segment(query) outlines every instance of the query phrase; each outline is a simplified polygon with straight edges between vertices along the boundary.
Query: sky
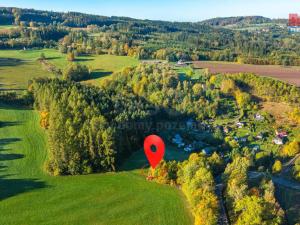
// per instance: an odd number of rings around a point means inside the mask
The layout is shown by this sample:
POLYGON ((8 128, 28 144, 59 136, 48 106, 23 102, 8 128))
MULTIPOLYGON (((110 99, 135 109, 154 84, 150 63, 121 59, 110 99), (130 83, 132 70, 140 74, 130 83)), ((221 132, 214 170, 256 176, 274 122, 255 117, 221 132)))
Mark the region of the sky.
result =
POLYGON ((274 18, 288 18, 289 13, 300 13, 300 0, 49 0, 0 0, 0 6, 6 6, 26 8, 31 8, 45 10, 59 11, 61 12, 74 11, 94 14, 108 16, 123 16, 141 19, 165 20, 172 21, 190 21, 194 22, 216 17, 239 16, 248 16, 259 15, 274 18))

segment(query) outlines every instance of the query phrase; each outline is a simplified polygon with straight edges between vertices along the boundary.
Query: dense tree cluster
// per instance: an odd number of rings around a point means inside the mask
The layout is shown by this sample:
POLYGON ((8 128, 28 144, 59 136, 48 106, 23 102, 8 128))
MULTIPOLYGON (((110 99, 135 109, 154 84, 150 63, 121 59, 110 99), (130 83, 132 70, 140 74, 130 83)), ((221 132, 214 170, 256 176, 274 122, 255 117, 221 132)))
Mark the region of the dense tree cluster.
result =
POLYGON ((179 186, 183 191, 192 207, 192 211, 195 217, 195 225, 213 225, 217 224, 219 213, 219 204, 218 199, 215 193, 215 184, 213 175, 221 169, 222 170, 224 163, 220 156, 215 153, 210 157, 200 154, 195 153, 190 155, 189 159, 181 163, 174 161, 167 162, 162 160, 159 165, 154 169, 150 168, 148 175, 148 180, 152 180, 159 183, 179 186))
POLYGON ((270 78, 265 77, 257 76, 253 74, 245 73, 241 73, 237 74, 231 74, 223 76, 219 76, 224 78, 221 79, 226 79, 230 78, 234 80, 236 85, 241 89, 253 93, 263 99, 278 102, 285 102, 294 105, 298 108, 300 104, 300 90, 296 86, 277 80, 270 78))
POLYGON ((287 157, 293 157, 300 153, 300 141, 299 141, 295 139, 291 142, 285 145, 283 149, 282 149, 280 154, 282 155, 280 156, 287 157))
POLYGON ((106 91, 92 87, 88 87, 75 83, 57 80, 46 80, 40 79, 34 81, 32 88, 34 92, 35 102, 35 107, 43 113, 42 123, 47 125, 49 133, 50 152, 46 168, 50 173, 55 175, 66 174, 81 174, 94 172, 115 170, 121 159, 127 156, 141 145, 141 143, 147 132, 146 128, 136 129, 130 129, 130 127, 120 127, 120 125, 137 121, 151 121, 150 105, 141 98, 129 94, 123 95, 112 90, 106 91))
MULTIPOLYGON (((120 72, 112 75, 111 79, 103 80, 101 89, 86 86, 70 82, 83 80, 89 75, 87 67, 76 64, 70 64, 69 68, 64 72, 64 78, 68 81, 38 79, 31 85, 30 89, 34 94, 36 108, 41 112, 42 118, 41 123, 44 127, 49 129, 50 149, 50 155, 47 170, 54 174, 75 174, 88 173, 94 171, 105 171, 114 169, 118 164, 119 159, 130 154, 145 136, 146 131, 154 127, 156 122, 181 118, 193 117, 198 119, 213 118, 220 114, 226 114, 227 110, 224 111, 220 90, 210 83, 209 77, 204 76, 203 80, 192 80, 188 78, 183 80, 167 65, 156 65, 142 64, 133 68, 125 68, 120 72), (130 125, 145 121, 151 123, 151 127, 142 126, 141 129, 132 129, 130 125), (95 126, 95 130, 87 128, 95 126)), ((221 157, 213 155, 211 160, 216 162, 216 171, 222 170, 221 157)), ((213 139, 218 143, 222 143, 223 136, 221 131, 215 131, 213 139)))
POLYGON ((90 74, 89 70, 87 66, 76 63, 72 64, 70 64, 68 65, 63 73, 63 77, 65 80, 72 81, 81 81, 90 79, 90 74))
POLYGON ((206 118, 214 118, 219 114, 224 113, 219 106, 221 98, 220 97, 220 90, 215 88, 209 83, 208 79, 203 81, 195 81, 188 79, 184 80, 180 80, 176 71, 172 70, 168 65, 157 65, 141 64, 135 68, 126 68, 121 72, 112 75, 112 79, 107 81, 103 84, 103 88, 116 89, 114 90, 130 89, 135 95, 143 97, 153 104, 158 107, 163 107, 168 112, 170 116, 187 115, 191 115, 200 120, 206 118))
POLYGON ((49 47, 54 47, 57 45, 57 41, 65 36, 69 32, 65 28, 51 25, 47 26, 43 26, 33 29, 25 27, 21 27, 14 29, 8 30, 10 31, 0 33, 0 49, 14 49, 33 48, 37 47, 41 48, 46 47, 51 48, 49 47))
POLYGON ((258 187, 250 188, 248 182, 248 169, 251 163, 246 157, 236 157, 231 164, 227 165, 223 178, 226 184, 226 193, 225 191, 227 205, 229 210, 231 222, 236 225, 251 224, 255 225, 264 224, 284 224, 284 213, 274 196, 274 186, 271 180, 263 179, 258 187))
POLYGON ((195 225, 212 225, 217 224, 219 212, 219 205, 217 196, 215 194, 215 185, 213 176, 212 172, 209 168, 209 164, 205 156, 197 154, 191 154, 188 160, 180 164, 180 168, 178 174, 178 182, 182 185, 182 189, 186 196, 192 207, 193 213, 195 217, 195 225))
POLYGON ((271 23, 272 21, 272 20, 268 18, 260 16, 244 16, 246 17, 241 16, 239 17, 222 17, 210 19, 201 22, 201 24, 202 24, 214 26, 222 26, 238 24, 254 24, 271 23))

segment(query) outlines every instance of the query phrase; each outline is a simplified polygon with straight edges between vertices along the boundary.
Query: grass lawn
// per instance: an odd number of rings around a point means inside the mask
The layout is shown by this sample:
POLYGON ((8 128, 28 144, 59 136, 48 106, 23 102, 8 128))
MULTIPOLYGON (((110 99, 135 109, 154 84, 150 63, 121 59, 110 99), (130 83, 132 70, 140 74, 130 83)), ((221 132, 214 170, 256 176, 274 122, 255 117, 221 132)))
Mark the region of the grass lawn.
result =
MULTIPOLYGON (((19 50, 0 50, 0 88, 5 89, 23 89, 27 88, 28 80, 38 77, 54 77, 54 75, 44 69, 42 65, 36 60, 40 57, 41 53, 44 53, 48 61, 63 70, 69 62, 66 60, 66 56, 54 49, 44 49, 42 50, 25 50, 27 51, 19 50)), ((138 60, 130 57, 124 56, 102 55, 96 56, 87 56, 77 57, 76 62, 89 66, 92 70, 92 79, 84 82, 87 83, 97 85, 102 78, 108 76, 117 71, 118 71, 127 66, 133 66, 138 64, 138 60)))
POLYGON ((175 188, 146 181, 144 177, 139 175, 139 170, 115 173, 97 174, 85 176, 53 177, 46 175, 42 170, 43 163, 46 158, 47 145, 45 132, 39 126, 39 116, 35 111, 3 106, 0 109, 0 209, 1 214, 0 224, 11 225, 21 224, 52 225, 62 224, 67 225, 109 224, 128 225, 138 224, 143 225, 168 224, 177 225, 193 224, 192 220, 184 198, 181 192, 175 188))
POLYGON ((135 66, 140 62, 136 59, 131 57, 125 56, 103 55, 99 55, 95 56, 77 57, 77 62, 85 64, 92 69, 92 79, 90 80, 85 82, 85 83, 89 83, 94 85, 98 85, 102 78, 106 77, 110 75, 115 72, 122 70, 125 67, 131 66, 135 66))
MULTIPOLYGON (((138 168, 148 168, 149 166, 149 164, 145 155, 143 149, 141 149, 133 154, 127 161, 123 164, 121 169, 128 170, 130 170, 138 168)), ((173 161, 171 160, 182 161, 188 159, 190 153, 187 153, 182 150, 184 149, 179 149, 173 146, 169 143, 165 142, 166 146, 164 159, 167 161, 173 161)))
POLYGON ((21 89, 26 89, 28 85, 28 80, 32 79, 36 77, 51 77, 54 75, 49 72, 43 69, 40 63, 35 60, 39 57, 40 53, 35 52, 34 54, 30 51, 28 54, 27 51, 19 51, 11 50, 7 51, 2 49, 0 52, 0 89, 8 89, 12 90, 21 89))
POLYGON ((18 28, 18 26, 12 25, 0 25, 0 31, 3 30, 13 29, 18 28))
POLYGON ((174 67, 175 71, 179 74, 180 78, 181 81, 182 79, 182 81, 187 79, 188 78, 194 80, 199 80, 204 74, 205 76, 205 69, 193 69, 189 66, 184 66, 186 67, 174 67), (188 75, 192 70, 193 73, 191 77, 188 76, 188 75))

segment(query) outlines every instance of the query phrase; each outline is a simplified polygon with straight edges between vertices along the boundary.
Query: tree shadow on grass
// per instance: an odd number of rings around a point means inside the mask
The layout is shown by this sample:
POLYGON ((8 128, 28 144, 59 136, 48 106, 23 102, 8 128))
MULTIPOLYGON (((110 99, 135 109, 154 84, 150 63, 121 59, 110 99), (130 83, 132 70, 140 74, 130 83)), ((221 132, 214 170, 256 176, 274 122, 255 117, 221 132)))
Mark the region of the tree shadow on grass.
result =
MULTIPOLYGON (((23 139, 17 138, 2 138, 4 139, 0 139, 0 150, 9 150, 3 147, 5 147, 5 146, 10 144, 13 143, 21 141, 23 139)), ((2 156, 3 155, 0 155, 0 161, 2 156)), ((1 129, 1 125, 0 127, 1 129)))
MULTIPOLYGON (((13 121, 0 121, 0 128, 7 127, 11 127, 20 125, 24 122, 15 121, 11 122, 13 121)), ((4 140, 5 141, 4 139, 0 139, 0 146, 4 140)), ((20 141, 19 139, 18 141, 20 141)))
MULTIPOLYGON (((13 160, 20 159, 24 158, 24 155, 22 154, 9 153, 11 154, 3 153, 1 153, 0 156, 0 162, 3 161, 9 161, 13 160)), ((9 144, 21 141, 23 139, 17 138, 3 138, 5 139, 0 139, 0 152, 2 151, 6 151, 11 150, 4 147, 9 144)))
POLYGON ((8 198, 24 193, 34 190, 38 189, 45 188, 48 186, 45 182, 37 179, 8 179, 4 176, 0 176, 0 201, 1 201, 8 198))
POLYGON ((20 159, 24 158, 24 155, 22 154, 17 154, 11 153, 13 154, 0 154, 0 161, 9 161, 13 160, 20 159))
POLYGON ((92 79, 96 79, 101 78, 108 76, 112 74, 112 72, 108 71, 93 71, 91 74, 92 79))
POLYGON ((0 171, 1 173, 4 169, 8 169, 6 168, 8 167, 1 164, 0 165, 0 171))
MULTIPOLYGON (((45 182, 42 181, 37 179, 29 178, 31 179, 26 179, 8 178, 9 175, 3 175, 5 176, 0 176, 0 202, 5 199, 15 196, 19 194, 31 191, 36 189, 45 188, 46 186, 45 182)), ((0 139, 0 173, 5 174, 8 167, 1 162, 15 160, 24 158, 24 154, 18 154, 14 153, 6 154, 1 153, 1 149, 2 151, 6 151, 9 149, 4 149, 5 146, 22 140, 23 139, 17 138, 3 138, 5 139, 0 139)))
POLYGON ((31 109, 33 108, 24 106, 13 104, 15 105, 11 104, 5 104, 0 102, 0 109, 9 110, 23 110, 21 111, 29 110, 33 110, 31 109))
POLYGON ((85 62, 95 60, 92 58, 77 58, 73 61, 78 62, 85 62))
MULTIPOLYGON (((16 91, 14 92, 21 91, 26 91, 26 89, 24 88, 0 88, 0 91, 12 91, 10 92, 16 91)), ((13 85, 15 85, 14 83, 13 85)))
POLYGON ((53 60, 63 58, 61 57, 46 57, 46 60, 53 60))
POLYGON ((24 61, 20 59, 14 58, 0 58, 0 67, 3 66, 17 66, 25 63, 24 62, 24 61))

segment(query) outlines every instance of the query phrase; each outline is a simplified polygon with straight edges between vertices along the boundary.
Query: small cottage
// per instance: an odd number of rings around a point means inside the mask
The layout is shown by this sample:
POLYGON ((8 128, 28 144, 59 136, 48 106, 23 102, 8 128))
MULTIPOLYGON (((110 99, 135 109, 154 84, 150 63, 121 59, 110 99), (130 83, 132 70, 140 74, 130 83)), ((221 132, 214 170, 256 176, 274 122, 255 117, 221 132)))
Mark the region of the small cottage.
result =
POLYGON ((277 137, 281 138, 282 139, 286 137, 288 137, 288 135, 286 131, 280 131, 276 130, 275 132, 277 137))
POLYGON ((264 119, 264 117, 262 115, 258 114, 255 115, 255 120, 259 121, 263 121, 264 119))
POLYGON ((245 124, 242 122, 237 122, 236 125, 238 128, 243 128, 245 124))
POLYGON ((283 139, 279 137, 276 137, 273 141, 274 144, 279 145, 283 145, 283 139))
POLYGON ((178 66, 187 66, 187 65, 183 60, 179 60, 177 63, 178 66))
POLYGON ((179 135, 181 134, 176 134, 174 138, 173 137, 172 142, 178 146, 180 148, 185 146, 185 145, 181 136, 179 135))
POLYGON ((192 145, 189 145, 185 147, 184 150, 186 152, 192 152, 193 150, 192 145))

